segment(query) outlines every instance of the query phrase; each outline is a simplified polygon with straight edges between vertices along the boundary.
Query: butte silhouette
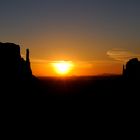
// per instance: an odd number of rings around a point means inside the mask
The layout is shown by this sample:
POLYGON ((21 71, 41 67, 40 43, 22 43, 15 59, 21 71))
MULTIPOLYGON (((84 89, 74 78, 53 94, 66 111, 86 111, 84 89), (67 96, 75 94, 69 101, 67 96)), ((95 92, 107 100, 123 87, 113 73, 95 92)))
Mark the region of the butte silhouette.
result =
POLYGON ((21 57, 20 50, 20 46, 13 43, 0 43, 0 92, 4 94, 12 95, 16 94, 21 95, 27 95, 31 94, 32 89, 33 90, 36 79, 32 74, 32 70, 31 70, 29 54, 29 49, 26 50, 26 60, 25 60, 21 57))
POLYGON ((126 66, 123 66, 123 75, 126 79, 131 80, 134 82, 134 80, 137 80, 135 81, 140 80, 140 60, 139 62, 138 58, 132 58, 134 59, 130 59, 126 64, 126 66))

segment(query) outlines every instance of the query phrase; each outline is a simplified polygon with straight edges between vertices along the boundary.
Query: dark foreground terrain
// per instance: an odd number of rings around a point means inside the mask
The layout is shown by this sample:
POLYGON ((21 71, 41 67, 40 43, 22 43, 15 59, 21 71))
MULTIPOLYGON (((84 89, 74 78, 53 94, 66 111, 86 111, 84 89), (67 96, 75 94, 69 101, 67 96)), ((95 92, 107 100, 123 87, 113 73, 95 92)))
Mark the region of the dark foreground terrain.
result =
POLYGON ((58 98, 58 99, 62 97, 63 98, 82 98, 80 97, 87 98, 85 97, 93 98, 96 96, 108 96, 121 95, 121 88, 123 87, 122 82, 121 76, 87 76, 89 77, 83 76, 80 77, 38 77, 40 85, 41 90, 40 88, 41 93, 40 95, 47 98, 47 97, 58 98))
POLYGON ((9 83, 1 87, 1 96, 4 95, 4 96, 12 98, 12 97, 17 98, 42 98, 48 100, 60 100, 87 99, 91 100, 97 97, 102 98, 110 98, 114 97, 118 98, 134 96, 138 96, 139 94, 139 81, 128 81, 123 78, 124 77, 120 75, 116 75, 114 76, 95 76, 67 77, 39 77, 31 79, 30 81, 23 84, 21 83, 10 81, 5 81, 5 83, 9 83))
POLYGON ((39 77, 40 91, 40 95, 45 98, 64 99, 81 99, 79 98, 86 99, 92 99, 96 97, 102 97, 100 98, 107 97, 121 97, 119 98, 126 96, 137 96, 139 92, 139 87, 138 85, 139 83, 135 81, 131 82, 127 81, 121 76, 117 75, 118 76, 99 76, 79 77, 39 77))

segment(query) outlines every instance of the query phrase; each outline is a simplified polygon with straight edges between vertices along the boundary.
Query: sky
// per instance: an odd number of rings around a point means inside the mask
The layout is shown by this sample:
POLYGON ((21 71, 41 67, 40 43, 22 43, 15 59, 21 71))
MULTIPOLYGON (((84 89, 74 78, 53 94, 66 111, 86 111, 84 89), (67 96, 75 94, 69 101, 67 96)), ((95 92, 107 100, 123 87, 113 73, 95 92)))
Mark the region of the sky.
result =
POLYGON ((71 61, 74 63, 74 67, 70 74, 71 75, 88 75, 111 74, 120 74, 122 71, 122 65, 126 63, 130 58, 136 57, 140 58, 140 0, 23 0, 0 0, 0 42, 12 42, 21 45, 21 53, 24 58, 25 56, 25 49, 28 48, 30 49, 30 56, 32 69, 34 74, 38 76, 55 76, 56 74, 52 67, 51 63, 55 61, 55 62, 60 60, 71 61))

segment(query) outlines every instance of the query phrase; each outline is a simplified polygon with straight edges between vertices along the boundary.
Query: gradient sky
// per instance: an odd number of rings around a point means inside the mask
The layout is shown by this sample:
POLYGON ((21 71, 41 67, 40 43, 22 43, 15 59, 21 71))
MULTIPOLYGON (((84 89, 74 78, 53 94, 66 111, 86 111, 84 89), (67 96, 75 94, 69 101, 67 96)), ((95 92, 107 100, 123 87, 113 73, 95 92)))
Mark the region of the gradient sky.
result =
POLYGON ((25 49, 29 47, 31 54, 31 58, 33 73, 36 75, 44 76, 48 76, 55 75, 51 67, 50 63, 54 61, 63 60, 74 61, 75 67, 71 73, 71 75, 91 75, 109 73, 115 73, 117 74, 122 72, 122 64, 132 57, 136 57, 140 58, 140 0, 0 0, 0 42, 13 42, 17 44, 21 45, 21 52, 24 57, 25 53, 25 49))

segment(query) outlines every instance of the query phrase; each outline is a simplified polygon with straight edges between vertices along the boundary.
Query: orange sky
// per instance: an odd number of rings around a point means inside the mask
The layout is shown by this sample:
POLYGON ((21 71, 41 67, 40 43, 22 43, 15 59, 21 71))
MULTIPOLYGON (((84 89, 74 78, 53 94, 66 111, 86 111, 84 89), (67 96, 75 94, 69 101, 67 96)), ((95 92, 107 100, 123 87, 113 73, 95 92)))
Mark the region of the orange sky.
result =
POLYGON ((35 47, 30 47, 30 53, 31 63, 32 69, 34 74, 38 76, 58 76, 51 64, 51 62, 55 61, 59 61, 63 60, 67 61, 71 61, 75 64, 73 70, 67 75, 73 76, 73 75, 77 76, 86 75, 92 75, 113 74, 121 74, 123 65, 124 64, 131 58, 136 57, 140 58, 140 56, 137 52, 130 49, 126 49, 121 46, 131 46, 133 42, 126 41, 120 40, 117 42, 116 40, 112 39, 111 40, 100 37, 94 39, 89 37, 89 38, 85 35, 79 35, 78 37, 74 37, 67 35, 67 37, 61 34, 64 34, 62 33, 57 34, 59 35, 51 36, 51 35, 46 37, 45 35, 41 37, 38 38, 38 40, 29 41, 25 43, 21 46, 21 52, 25 57, 25 47, 28 46, 33 46, 35 47), (116 47, 119 46, 121 47, 116 47))
POLYGON ((57 75, 53 68, 50 64, 55 61, 59 61, 63 60, 68 61, 72 61, 74 64, 74 68, 68 75, 89 75, 112 74, 122 74, 122 66, 131 58, 135 57, 140 58, 140 0, 68 0, 21 0, 23 1, 15 0, 2 0, 0 6, 0 20, 1 18, 0 27, 0 42, 12 42, 21 45, 21 53, 25 58, 25 52, 26 48, 30 48, 30 55, 32 70, 34 75, 41 76, 55 76, 57 75))
MULTIPOLYGON (((111 74, 121 74, 122 72, 122 63, 117 63, 119 62, 114 63, 110 62, 84 62, 80 61, 82 62, 73 62, 74 66, 72 70, 66 75, 69 76, 79 76, 94 75, 111 74)), ((57 73, 56 72, 54 68, 51 64, 51 62, 37 62, 39 63, 33 62, 31 66, 32 66, 33 74, 35 74, 37 76, 61 76, 57 73)))

